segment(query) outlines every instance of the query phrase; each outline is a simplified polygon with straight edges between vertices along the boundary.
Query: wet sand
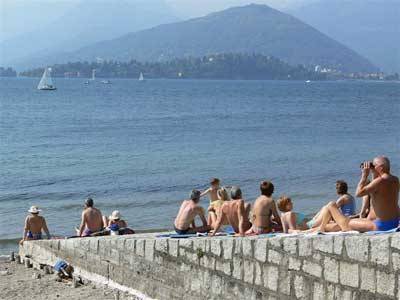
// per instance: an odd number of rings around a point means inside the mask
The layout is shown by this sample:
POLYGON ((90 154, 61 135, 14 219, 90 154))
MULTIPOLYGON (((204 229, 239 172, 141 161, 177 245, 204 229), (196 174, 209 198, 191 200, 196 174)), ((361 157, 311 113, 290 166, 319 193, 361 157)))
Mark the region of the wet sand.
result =
POLYGON ((56 274, 45 274, 43 270, 36 270, 32 268, 27 268, 23 265, 11 262, 0 261, 0 299, 15 300, 24 300, 22 299, 37 300, 70 299, 101 300, 126 300, 130 299, 134 300, 138 299, 132 295, 120 294, 113 290, 102 287, 97 287, 91 284, 87 284, 74 288, 72 284, 72 280, 67 282, 59 282, 55 280, 56 274), (38 273, 41 278, 36 278, 38 273))

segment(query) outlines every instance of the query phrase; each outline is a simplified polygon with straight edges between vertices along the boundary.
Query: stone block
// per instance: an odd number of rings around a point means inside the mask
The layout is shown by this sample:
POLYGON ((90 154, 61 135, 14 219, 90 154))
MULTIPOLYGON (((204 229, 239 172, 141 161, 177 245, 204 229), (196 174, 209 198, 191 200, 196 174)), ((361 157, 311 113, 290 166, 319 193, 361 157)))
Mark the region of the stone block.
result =
POLYGON ((283 241, 283 247, 284 251, 294 255, 297 255, 297 238, 285 238, 283 241))
POLYGON ((376 280, 375 269, 371 268, 363 267, 362 266, 360 271, 361 283, 361 289, 364 290, 374 293, 376 292, 376 280))
POLYGON ((331 284, 327 284, 326 287, 326 300, 340 300, 336 298, 335 297, 335 285, 331 284))
POLYGON ((398 232, 391 235, 391 247, 396 249, 400 250, 400 233, 398 232))
POLYGON ((242 280, 243 260, 237 257, 234 257, 233 260, 233 269, 232 276, 237 279, 240 280, 242 280))
POLYGON ((241 255, 242 253, 242 244, 243 238, 236 238, 234 241, 234 246, 235 246, 234 250, 234 254, 237 255, 241 255))
MULTIPOLYGON (((111 254, 109 258, 110 263, 117 265, 117 266, 120 265, 120 251, 117 249, 111 249, 111 254)), ((121 253, 123 253, 122 251, 121 253)))
POLYGON ((306 273, 316 277, 321 277, 322 273, 322 268, 320 265, 313 262, 307 261, 309 260, 304 260, 303 263, 303 271, 306 273))
POLYGON ((158 238, 160 239, 156 239, 155 246, 155 250, 156 250, 163 253, 168 253, 168 242, 166 238, 158 238))
POLYGON ((222 278, 216 275, 211 275, 211 288, 214 293, 218 295, 219 294, 223 291, 223 286, 224 282, 223 282, 222 278))
POLYGON ((185 252, 185 256, 188 261, 192 263, 197 264, 199 261, 199 257, 198 259, 197 253, 189 251, 190 250, 186 250, 185 252))
POLYGON ((178 257, 179 255, 179 240, 171 239, 170 240, 169 238, 168 243, 169 254, 174 257, 178 257))
POLYGON ((218 259, 216 261, 216 270, 224 273, 229 276, 231 275, 231 266, 230 261, 225 261, 218 259))
POLYGON ((99 246, 99 240, 95 238, 91 239, 90 238, 89 247, 89 251, 94 254, 98 254, 99 246))
POLYGON ((273 250, 270 249, 268 252, 268 262, 275 264, 280 264, 280 263, 282 259, 282 254, 277 251, 273 250))
POLYGON ((385 235, 381 236, 374 236, 370 238, 371 251, 371 255, 370 260, 373 263, 387 266, 389 263, 389 256, 390 258, 389 249, 389 237, 388 235, 385 235))
POLYGON ((243 257, 244 256, 249 257, 253 257, 253 248, 254 240, 252 239, 246 238, 242 240, 243 257))
POLYGON ((282 249, 282 238, 280 237, 273 237, 269 239, 269 244, 270 246, 279 250, 282 249))
POLYGON ((399 271, 400 269, 400 254, 396 252, 392 252, 392 264, 393 268, 395 271, 399 271))
POLYGON ((299 256, 304 257, 310 256, 312 253, 312 245, 311 238, 305 237, 303 237, 298 239, 299 245, 299 256))
POLYGON ((243 270, 244 268, 244 279, 243 277, 244 282, 246 282, 250 284, 253 284, 254 280, 254 269, 255 267, 253 262, 251 261, 244 261, 243 270))
POLYGON ((276 292, 278 289, 279 270, 278 267, 265 265, 263 270, 264 278, 264 287, 266 287, 268 289, 276 292))
POLYGON ((298 258, 289 257, 288 269, 291 270, 299 271, 301 268, 301 264, 302 264, 301 260, 297 259, 298 258))
POLYGON ((339 236, 333 236, 333 253, 338 255, 342 255, 343 249, 344 240, 344 236, 337 235, 339 236))
POLYGON ((310 295, 309 287, 305 278, 301 276, 297 275, 296 274, 294 280, 295 296, 299 299, 309 299, 310 297, 309 293, 310 295))
POLYGON ((267 248, 268 240, 266 239, 259 239, 255 241, 255 243, 254 247, 255 247, 254 251, 254 255, 255 259, 261 262, 266 262, 267 258, 267 248))
POLYGON ((326 300, 326 297, 324 288, 323 284, 322 284, 318 282, 314 282, 313 293, 313 300, 326 300))
POLYGON ((348 290, 342 288, 338 286, 336 286, 335 291, 335 295, 336 299, 345 300, 353 300, 352 297, 352 292, 348 290))
POLYGON ((136 239, 128 239, 125 243, 125 250, 126 252, 134 254, 135 252, 136 239))
POLYGON ((327 257, 325 257, 324 260, 324 276, 325 280, 330 282, 337 283, 339 282, 339 262, 334 259, 327 257))
POLYGON ((214 239, 210 240, 210 249, 211 253, 218 257, 221 257, 222 251, 221 244, 221 240, 219 239, 214 239))
POLYGON ((393 274, 389 274, 378 270, 376 273, 377 281, 377 293, 380 294, 390 296, 392 297, 396 294, 394 293, 395 287, 395 275, 393 274))
POLYGON ((328 253, 333 253, 333 236, 321 236, 319 237, 315 237, 313 240, 313 246, 314 250, 315 250, 328 253))
POLYGON ((209 255, 204 255, 201 259, 201 265, 206 268, 210 270, 215 270, 216 268, 216 259, 213 257, 209 255))
POLYGON ((366 262, 368 259, 368 239, 364 236, 349 236, 345 237, 345 245, 348 257, 351 259, 363 262, 366 262))
POLYGON ((255 282, 254 280, 255 285, 257 285, 262 286, 263 282, 262 275, 262 271, 261 264, 256 262, 255 265, 255 282))
POLYGON ((292 272, 288 272, 285 270, 280 272, 278 284, 279 292, 282 294, 286 295, 290 295, 291 291, 291 278, 290 273, 292 272))
POLYGON ((190 289, 196 293, 200 293, 202 288, 202 276, 191 276, 190 285, 190 289))
POLYGON ((136 242, 136 247, 135 252, 136 250, 136 255, 143 257, 145 256, 145 240, 143 239, 138 239, 136 242))
POLYGON ((352 264, 341 261, 340 264, 340 283, 351 287, 358 288, 359 286, 359 268, 358 264, 352 264))
POLYGON ((193 248, 196 252, 199 249, 204 252, 204 253, 208 251, 207 246, 207 240, 203 239, 195 239, 193 242, 193 248))
POLYGON ((228 260, 232 259, 234 243, 234 240, 232 239, 224 239, 222 242, 223 254, 223 258, 228 260))
POLYGON ((127 239, 126 238, 122 236, 123 237, 118 237, 117 240, 117 244, 116 242, 117 248, 120 251, 124 251, 125 249, 125 244, 127 239))
POLYGON ((192 249, 193 247, 193 240, 189 239, 180 239, 179 247, 189 248, 192 249))

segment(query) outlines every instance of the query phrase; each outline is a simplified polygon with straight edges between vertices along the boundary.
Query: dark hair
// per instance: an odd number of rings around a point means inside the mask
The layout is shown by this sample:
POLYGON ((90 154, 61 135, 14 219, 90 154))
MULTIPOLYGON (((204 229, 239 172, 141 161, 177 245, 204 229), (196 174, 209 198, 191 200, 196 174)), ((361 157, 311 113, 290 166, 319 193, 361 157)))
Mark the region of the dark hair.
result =
POLYGON ((88 198, 85 202, 85 205, 88 207, 93 207, 94 203, 93 199, 92 198, 88 198))
POLYGON ((338 194, 346 194, 348 190, 348 186, 346 182, 342 180, 338 180, 337 182, 336 180, 336 189, 338 194))
POLYGON ((273 186, 272 182, 266 181, 262 181, 260 185, 261 194, 266 196, 269 197, 273 194, 274 190, 274 184, 273 186))
POLYGON ((287 207, 287 205, 291 202, 291 198, 285 196, 281 196, 277 202, 277 205, 280 211, 283 212, 288 212, 287 207))
POLYGON ((191 191, 190 195, 190 199, 196 202, 198 202, 200 199, 201 192, 198 190, 195 189, 191 191))
POLYGON ((242 193, 241 189, 237 186, 233 186, 231 189, 231 198, 235 200, 240 199, 242 197, 242 193))
POLYGON ((213 178, 210 180, 210 184, 213 184, 211 185, 215 184, 219 184, 220 182, 221 181, 217 178, 213 178))

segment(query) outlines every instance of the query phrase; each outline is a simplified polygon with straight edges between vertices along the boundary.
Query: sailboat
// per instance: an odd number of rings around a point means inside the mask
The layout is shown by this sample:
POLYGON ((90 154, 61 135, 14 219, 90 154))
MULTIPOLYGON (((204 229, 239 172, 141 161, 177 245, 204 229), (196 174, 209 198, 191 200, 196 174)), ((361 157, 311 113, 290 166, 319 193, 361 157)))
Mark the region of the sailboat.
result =
POLYGON ((94 81, 96 80, 96 69, 93 69, 92 71, 92 75, 91 80, 94 81))
POLYGON ((37 87, 38 90, 56 90, 56 88, 52 80, 51 75, 51 68, 45 68, 44 72, 40 81, 37 87))
POLYGON ((144 81, 144 77, 142 72, 140 72, 139 79, 137 80, 141 81, 144 81))

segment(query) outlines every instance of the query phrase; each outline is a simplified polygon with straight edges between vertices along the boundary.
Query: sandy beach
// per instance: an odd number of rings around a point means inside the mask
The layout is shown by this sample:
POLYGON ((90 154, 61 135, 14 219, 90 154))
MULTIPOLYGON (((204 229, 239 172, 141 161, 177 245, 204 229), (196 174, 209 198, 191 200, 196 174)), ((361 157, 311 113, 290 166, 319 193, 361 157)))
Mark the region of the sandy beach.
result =
POLYGON ((28 269, 23 265, 11 262, 0 261, 0 299, 9 300, 22 300, 26 299, 35 300, 71 299, 99 300, 132 299, 138 299, 130 295, 120 294, 110 289, 102 287, 97 287, 91 284, 87 284, 74 288, 71 281, 67 282, 57 282, 55 274, 45 274, 43 270, 28 269))

